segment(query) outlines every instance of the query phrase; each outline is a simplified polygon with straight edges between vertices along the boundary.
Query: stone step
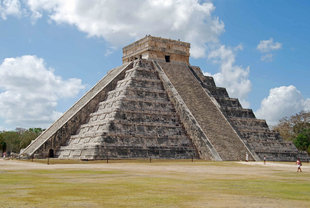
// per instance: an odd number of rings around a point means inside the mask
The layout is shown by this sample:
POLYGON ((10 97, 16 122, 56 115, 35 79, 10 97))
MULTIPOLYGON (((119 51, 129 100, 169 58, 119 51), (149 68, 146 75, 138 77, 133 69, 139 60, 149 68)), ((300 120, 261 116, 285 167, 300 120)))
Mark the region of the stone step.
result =
POLYGON ((246 125, 245 128, 242 128, 238 129, 240 133, 244 134, 242 133, 245 133, 246 135, 246 133, 261 134, 275 135, 276 133, 267 128, 254 127, 248 128, 246 125))
POLYGON ((169 125, 157 125, 149 123, 150 124, 138 125, 132 124, 128 122, 129 123, 114 122, 116 123, 111 123, 108 125, 104 125, 100 126, 95 130, 97 131, 89 131, 86 129, 82 131, 81 131, 76 135, 71 136, 71 138, 86 137, 94 137, 106 134, 106 133, 117 132, 124 134, 127 134, 132 136, 139 135, 144 135, 149 137, 156 136, 166 136, 183 135, 185 134, 183 129, 181 126, 169 125))
POLYGON ((252 137, 252 138, 247 139, 247 142, 252 143, 258 143, 258 145, 261 143, 279 143, 291 146, 294 146, 292 142, 283 140, 280 136, 280 138, 277 138, 276 142, 275 140, 271 140, 271 139, 267 137, 259 138, 252 137))
POLYGON ((151 69, 137 68, 134 67, 133 69, 129 70, 126 71, 125 80, 128 77, 134 77, 132 76, 136 77, 152 79, 158 79, 158 76, 155 70, 151 69))
POLYGON ((264 140, 260 139, 258 140, 251 140, 251 143, 255 146, 260 147, 258 146, 265 147, 274 147, 282 149, 280 148, 285 147, 294 148, 292 149, 296 150, 296 148, 293 143, 289 142, 281 141, 283 142, 279 141, 274 142, 276 141, 264 140))
POLYGON ((158 136, 156 135, 164 136, 183 135, 185 134, 183 128, 179 126, 164 124, 159 125, 159 123, 144 123, 143 125, 135 124, 131 123, 133 122, 124 123, 126 122, 116 122, 114 123, 110 123, 109 128, 109 132, 120 132, 127 133, 131 135, 139 134, 143 134, 151 136, 158 136))
POLYGON ((177 116, 173 113, 166 115, 161 113, 159 114, 156 113, 150 114, 141 113, 138 111, 131 113, 126 112, 122 111, 118 111, 115 116, 115 119, 121 120, 125 120, 129 122, 149 122, 166 123, 170 123, 170 124, 174 123, 178 123, 180 122, 177 116))
POLYGON ((173 107, 171 103, 167 100, 161 99, 153 99, 133 98, 125 98, 121 101, 123 101, 120 106, 123 109, 131 110, 148 111, 161 111, 165 112, 166 111, 171 112, 175 112, 173 107))
POLYGON ((241 135, 243 139, 249 140, 250 139, 263 139, 274 140, 278 140, 279 138, 279 137, 276 133, 272 132, 256 132, 251 131, 247 132, 240 132, 241 135))
MULTIPOLYGON (((146 86, 135 86, 135 84, 136 83, 127 81, 128 85, 127 83, 128 86, 124 86, 118 87, 108 93, 107 101, 109 99, 123 95, 127 95, 125 96, 131 95, 127 93, 130 91, 132 91, 141 94, 141 92, 151 93, 155 93, 159 94, 158 98, 166 97, 161 95, 162 94, 166 95, 165 94, 165 92, 161 84, 160 83, 160 87, 154 85, 146 86)), ((157 82, 156 82, 157 84, 159 83, 157 82)), ((136 96, 135 93, 134 95, 136 96)), ((146 96, 148 95, 147 93, 146 96)), ((155 98, 157 98, 156 96, 155 98)), ((131 94, 132 96, 132 93, 131 94)))
POLYGON ((131 87, 140 88, 153 89, 160 90, 164 90, 162 84, 160 80, 152 80, 154 81, 146 80, 139 80, 133 79, 131 83, 129 84, 131 87))
POLYGON ((224 113, 229 117, 236 117, 251 118, 255 118, 255 116, 252 110, 253 109, 244 109, 236 108, 226 107, 222 106, 221 108, 224 113))
POLYGON ((111 111, 107 112, 107 111, 104 113, 100 113, 100 114, 98 113, 90 115, 90 117, 87 123, 91 123, 99 121, 109 120, 115 117, 117 110, 118 109, 108 109, 111 111))
POLYGON ((99 112, 99 111, 96 112, 91 114, 91 116, 99 116, 103 114, 107 114, 111 113, 115 114, 120 113, 120 114, 116 116, 121 116, 122 113, 129 114, 134 114, 139 115, 137 114, 148 115, 156 115, 169 116, 173 116, 175 115, 175 111, 171 111, 153 110, 138 110, 140 111, 134 110, 127 110, 123 108, 121 109, 108 109, 105 111, 104 112, 102 111, 99 112))
POLYGON ((94 140, 93 138, 88 138, 74 139, 69 142, 70 145, 64 146, 61 147, 60 150, 73 149, 80 149, 87 148, 90 146, 103 145, 106 147, 142 147, 146 148, 151 147, 168 148, 173 147, 179 147, 191 149, 194 149, 191 143, 186 137, 179 139, 156 138, 152 138, 144 139, 146 138, 128 137, 115 137, 109 136, 107 137, 103 137, 99 139, 94 140))
POLYGON ((170 139, 182 137, 187 137, 183 134, 174 134, 170 135, 160 134, 151 134, 153 135, 141 133, 138 132, 134 133, 130 133, 122 131, 116 132, 104 130, 105 131, 101 131, 91 132, 81 135, 73 135, 72 134, 71 139, 84 138, 93 138, 109 136, 113 136, 131 138, 146 138, 144 139, 153 138, 168 138, 170 139))
POLYGON ((221 87, 216 87, 209 85, 204 85, 204 86, 212 95, 212 96, 220 98, 220 97, 222 98, 227 97, 225 98, 229 98, 229 96, 225 88, 221 87))
POLYGON ((205 85, 211 88, 214 87, 212 88, 216 88, 216 87, 213 77, 209 76, 205 76, 203 80, 202 80, 205 85))
POLYGON ((241 104, 240 104, 238 99, 234 98, 222 97, 218 97, 214 96, 215 98, 222 107, 240 108, 242 108, 241 104))
MULTIPOLYGON (((115 119, 118 120, 123 120, 127 122, 138 123, 151 122, 155 123, 164 124, 179 125, 179 119, 175 115, 171 113, 167 115, 163 114, 156 114, 156 112, 153 112, 153 114, 149 114, 137 112, 125 112, 120 109, 119 110, 119 111, 112 113, 114 114, 109 114, 109 116, 94 116, 90 117, 90 119, 88 123, 81 125, 80 129, 96 126, 98 127, 106 124, 115 119)), ((106 114, 101 114, 104 115, 106 114)))
POLYGON ((128 85, 129 85, 129 84, 132 80, 131 81, 131 77, 126 77, 123 79, 118 81, 115 89, 120 88, 122 88, 128 85))
POLYGON ((144 149, 145 148, 134 147, 128 148, 130 147, 113 147, 107 148, 104 146, 95 146, 85 150, 84 149, 80 150, 67 150, 60 154, 59 158, 68 159, 85 159, 89 160, 100 159, 106 159, 107 157, 110 159, 126 159, 143 158, 147 159, 151 157, 154 159, 158 158, 177 159, 189 159, 193 157, 196 159, 197 155, 194 149, 189 149, 180 147, 172 148, 164 148, 152 147, 144 149))
POLYGON ((120 96, 120 95, 133 98, 153 99, 164 100, 168 100, 167 94, 166 94, 164 90, 162 90, 149 88, 133 87, 129 86, 125 88, 117 88, 114 90, 108 93, 108 97, 107 100, 111 99, 112 98, 120 96))
POLYGON ((91 115, 106 114, 112 112, 117 112, 122 110, 125 112, 129 112, 129 111, 133 112, 149 114, 158 114, 163 115, 171 113, 175 113, 175 111, 171 104, 167 102, 165 103, 161 102, 139 101, 134 100, 130 101, 127 100, 121 103, 115 103, 107 106, 111 106, 112 107, 106 107, 104 106, 99 108, 97 112, 91 114, 91 115))
POLYGON ((133 126, 141 129, 141 127, 136 127, 139 126, 143 126, 148 128, 149 127, 157 127, 176 128, 181 128, 181 124, 176 120, 166 120, 162 119, 160 120, 156 120, 150 119, 150 121, 144 120, 137 121, 131 120, 123 120, 115 118, 113 119, 112 119, 88 123, 81 125, 79 132, 79 133, 83 133, 87 131, 94 131, 106 129, 110 128, 112 123, 114 123, 112 125, 119 124, 125 125, 128 127, 129 126, 133 127, 133 126))
POLYGON ((139 121, 135 122, 135 121, 122 120, 118 119, 115 119, 110 122, 113 122, 115 124, 121 124, 129 126, 137 126, 154 127, 159 127, 176 128, 182 128, 181 124, 177 123, 176 121, 169 123, 165 123, 158 121, 152 121, 148 122, 144 121, 139 121))
POLYGON ((264 148, 262 149, 255 149, 255 152, 259 154, 265 153, 264 154, 270 153, 273 154, 283 154, 287 153, 296 154, 296 150, 289 150, 287 149, 279 150, 275 148, 270 149, 264 148))
POLYGON ((122 96, 120 97, 109 100, 106 100, 99 103, 99 108, 101 108, 103 106, 112 102, 121 101, 138 102, 149 103, 153 103, 161 105, 162 104, 166 105, 170 105, 171 107, 171 101, 170 103, 168 99, 166 100, 155 99, 147 98, 149 99, 139 98, 134 98, 122 96))
POLYGON ((131 85, 129 86, 136 87, 147 88, 154 89, 163 90, 162 84, 160 80, 156 79, 141 78, 137 77, 130 77, 132 78, 125 79, 118 82, 117 88, 120 87, 122 87, 126 85, 131 85))
POLYGON ((126 77, 125 75, 124 79, 118 81, 117 83, 117 87, 120 87, 125 86, 131 82, 133 81, 142 82, 154 82, 159 81, 158 77, 157 76, 154 72, 146 72, 150 75, 149 77, 145 76, 141 76, 140 77, 139 72, 133 71, 128 70, 126 73, 126 77))
POLYGON ((250 127, 254 127, 269 128, 265 120, 261 119, 253 118, 235 117, 231 117, 230 119, 235 126, 239 129, 250 127))
POLYGON ((110 108, 116 104, 119 104, 124 97, 125 99, 125 95, 121 95, 121 96, 114 97, 112 98, 108 98, 105 100, 99 103, 98 106, 99 110, 101 107, 101 109, 110 108))
POLYGON ((110 119, 106 119, 101 121, 91 122, 81 125, 80 129, 94 127, 104 126, 109 124, 110 122, 114 120, 114 118, 110 119))
POLYGON ((258 154, 260 158, 264 158, 265 155, 267 161, 296 161, 297 157, 298 157, 296 153, 297 152, 293 153, 275 152, 257 152, 257 156, 258 154))
POLYGON ((114 99, 110 101, 106 101, 99 103, 99 107, 97 112, 91 114, 91 116, 93 115, 106 113, 111 112, 111 108, 113 111, 117 111, 117 109, 121 109, 130 111, 136 111, 138 110, 142 112, 146 111, 151 113, 159 111, 160 112, 175 112, 173 107, 171 103, 166 100, 150 99, 147 100, 142 98, 125 98, 123 97, 118 99, 114 99))
POLYGON ((109 100, 113 100, 118 99, 122 97, 123 97, 127 96, 125 95, 126 91, 124 90, 126 89, 123 85, 123 87, 116 88, 116 89, 109 92, 108 93, 106 100, 108 101, 109 100))

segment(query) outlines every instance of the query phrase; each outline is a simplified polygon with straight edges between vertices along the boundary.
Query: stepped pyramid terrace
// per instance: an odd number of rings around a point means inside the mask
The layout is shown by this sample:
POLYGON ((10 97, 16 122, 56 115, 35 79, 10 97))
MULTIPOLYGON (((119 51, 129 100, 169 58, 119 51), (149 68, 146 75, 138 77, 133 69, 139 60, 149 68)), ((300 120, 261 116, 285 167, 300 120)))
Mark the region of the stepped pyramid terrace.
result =
POLYGON ((200 68, 189 64, 190 43, 151 36, 147 36, 123 48, 123 64, 111 70, 88 92, 26 148, 21 151, 21 156, 42 158, 47 157, 55 157, 65 159, 72 159, 93 160, 98 159, 147 158, 180 159, 195 158, 220 161, 237 160, 244 160, 247 153, 249 160, 260 161, 265 155, 268 160, 281 161, 294 161, 298 157, 304 160, 310 159, 307 153, 298 151, 292 143, 284 140, 275 132, 270 130, 265 120, 257 119, 251 109, 243 109, 237 98, 230 98, 225 88, 217 87, 212 77, 204 76, 200 68))

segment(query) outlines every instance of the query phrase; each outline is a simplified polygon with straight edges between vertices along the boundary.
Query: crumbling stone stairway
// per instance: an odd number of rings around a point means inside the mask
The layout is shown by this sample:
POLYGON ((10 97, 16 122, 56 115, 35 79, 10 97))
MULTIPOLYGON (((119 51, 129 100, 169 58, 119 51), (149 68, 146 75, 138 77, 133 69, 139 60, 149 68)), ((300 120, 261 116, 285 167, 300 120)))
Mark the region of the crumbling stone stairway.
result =
POLYGON ((268 160, 281 161, 289 161, 296 160, 297 156, 304 160, 308 160, 308 155, 303 152, 298 152, 297 148, 291 142, 285 141, 279 136, 279 134, 269 129, 269 128, 265 120, 257 119, 251 109, 243 109, 237 98, 230 98, 225 88, 217 87, 216 86, 212 77, 203 75, 199 67, 191 67, 192 71, 205 89, 215 98, 220 106, 222 111, 226 116, 231 123, 239 134, 243 140, 249 147, 252 150, 257 154, 261 160, 265 155, 268 160))
POLYGON ((199 125, 207 136, 209 140, 220 156, 222 160, 244 160, 247 151, 250 160, 256 160, 252 154, 231 125, 219 108, 213 101, 211 96, 207 93, 191 72, 189 66, 183 63, 173 63, 157 62, 168 77, 173 85, 180 95, 188 108, 195 118, 199 125))
POLYGON ((168 97, 159 78, 150 61, 142 60, 135 61, 132 69, 128 69, 123 80, 118 81, 116 88, 108 93, 107 97, 104 101, 99 103, 97 111, 91 113, 89 119, 85 124, 81 125, 76 135, 72 135, 70 139, 66 145, 61 147, 57 154, 61 158, 91 159, 120 158, 170 158, 177 159, 197 157, 196 150, 181 124, 173 106, 168 97))

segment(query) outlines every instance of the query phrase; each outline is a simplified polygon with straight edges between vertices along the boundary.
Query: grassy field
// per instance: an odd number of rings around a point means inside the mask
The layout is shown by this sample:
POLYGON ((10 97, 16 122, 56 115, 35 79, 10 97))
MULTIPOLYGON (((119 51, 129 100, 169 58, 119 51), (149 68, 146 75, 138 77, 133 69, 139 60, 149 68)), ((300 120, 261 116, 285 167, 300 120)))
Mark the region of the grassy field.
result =
POLYGON ((108 164, 96 161, 89 162, 51 161, 50 165, 45 164, 45 160, 33 162, 21 161, 6 161, 0 160, 0 198, 1 202, 0 207, 122 207, 257 207, 310 207, 310 164, 304 164, 304 173, 296 173, 296 167, 291 163, 269 163, 265 166, 255 164, 251 165, 234 162, 213 162, 197 161, 193 163, 189 161, 153 161, 149 164, 146 160, 136 161, 112 161, 108 164))

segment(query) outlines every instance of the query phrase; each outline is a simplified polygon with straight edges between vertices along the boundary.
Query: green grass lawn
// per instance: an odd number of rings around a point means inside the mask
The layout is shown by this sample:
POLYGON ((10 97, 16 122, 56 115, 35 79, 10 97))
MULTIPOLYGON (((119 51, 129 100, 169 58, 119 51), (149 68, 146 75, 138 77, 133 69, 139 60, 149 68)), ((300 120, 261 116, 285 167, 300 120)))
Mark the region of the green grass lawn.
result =
MULTIPOLYGON (((193 163, 188 161, 156 161, 149 163, 140 161, 123 163, 114 161, 114 164, 104 164, 99 168, 85 168, 66 169, 68 168, 21 170, 0 170, 0 198, 1 202, 0 207, 124 207, 310 207, 310 174, 305 171, 300 175, 294 171, 283 168, 249 166, 233 162, 205 162, 201 161, 193 163)), ((63 161, 61 163, 68 163, 63 161)))

